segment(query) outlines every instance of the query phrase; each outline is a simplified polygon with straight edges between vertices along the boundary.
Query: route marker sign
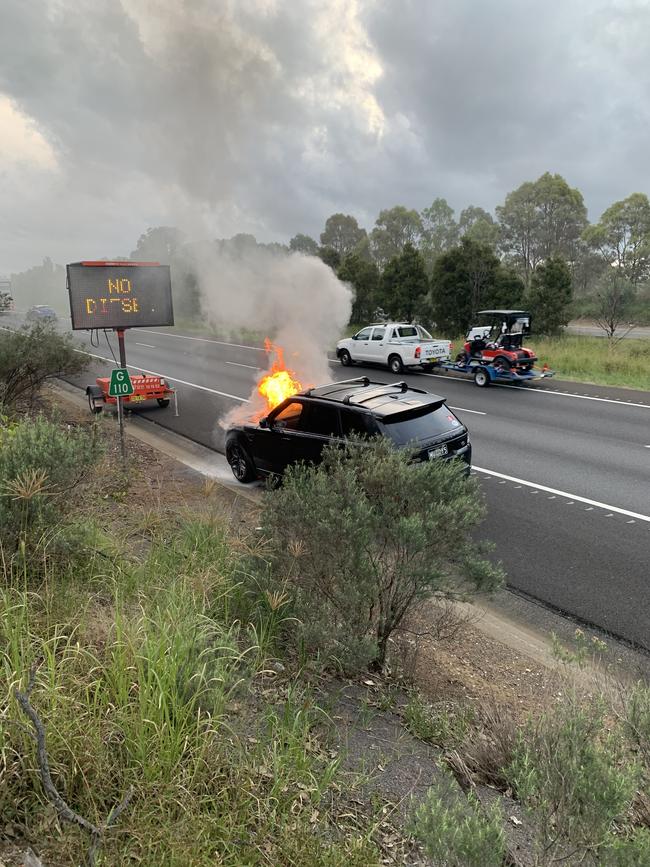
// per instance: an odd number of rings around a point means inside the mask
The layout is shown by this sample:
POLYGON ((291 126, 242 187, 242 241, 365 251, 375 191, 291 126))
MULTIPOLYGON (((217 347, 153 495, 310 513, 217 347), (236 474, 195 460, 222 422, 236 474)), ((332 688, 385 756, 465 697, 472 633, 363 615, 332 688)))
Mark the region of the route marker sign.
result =
POLYGON ((131 396, 134 392, 134 388, 127 369, 123 368, 112 369, 109 390, 109 396, 114 397, 118 397, 131 396))

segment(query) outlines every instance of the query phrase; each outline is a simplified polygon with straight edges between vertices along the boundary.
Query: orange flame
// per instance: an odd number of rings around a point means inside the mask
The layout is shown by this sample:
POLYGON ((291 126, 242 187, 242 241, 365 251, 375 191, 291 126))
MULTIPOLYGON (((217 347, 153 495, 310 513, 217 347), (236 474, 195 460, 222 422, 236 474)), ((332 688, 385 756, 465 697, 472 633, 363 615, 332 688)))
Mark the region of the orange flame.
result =
POLYGON ((266 399, 268 411, 272 410, 288 397, 303 390, 303 386, 297 378, 295 373, 286 367, 284 360, 284 353, 282 348, 274 344, 266 337, 265 344, 266 350, 275 354, 270 373, 262 377, 258 384, 258 392, 266 399))

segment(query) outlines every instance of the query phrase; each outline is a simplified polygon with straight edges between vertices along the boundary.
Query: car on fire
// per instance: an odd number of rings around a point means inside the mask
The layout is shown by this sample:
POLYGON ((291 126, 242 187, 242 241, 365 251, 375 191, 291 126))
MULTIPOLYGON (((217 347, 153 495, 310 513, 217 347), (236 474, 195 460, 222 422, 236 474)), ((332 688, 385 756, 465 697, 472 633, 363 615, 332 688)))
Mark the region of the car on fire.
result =
POLYGON ((226 456, 235 477, 242 484, 260 478, 281 476, 290 465, 300 462, 315 464, 320 462, 324 447, 331 443, 343 443, 350 437, 386 436, 399 448, 413 449, 414 461, 457 459, 464 462, 468 474, 471 466, 471 446, 467 428, 447 406, 443 397, 408 386, 404 381, 391 384, 374 382, 365 377, 311 388, 288 397, 263 418, 232 426, 226 433, 226 456))

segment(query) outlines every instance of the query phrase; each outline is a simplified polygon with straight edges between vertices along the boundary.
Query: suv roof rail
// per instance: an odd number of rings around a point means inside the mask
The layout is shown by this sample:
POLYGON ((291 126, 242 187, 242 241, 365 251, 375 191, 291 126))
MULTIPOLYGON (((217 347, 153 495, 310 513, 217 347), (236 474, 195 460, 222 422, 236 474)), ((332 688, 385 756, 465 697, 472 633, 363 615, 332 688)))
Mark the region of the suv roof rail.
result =
MULTIPOLYGON (((383 388, 385 390, 377 390, 373 389, 370 394, 366 394, 359 400, 354 402, 357 404, 361 404, 378 397, 394 394, 393 388, 399 387, 402 394, 409 390, 408 384, 404 381, 400 381, 395 383, 388 383, 384 385, 380 385, 379 388, 383 388)), ((344 404, 350 404, 352 395, 348 395, 343 401, 344 404)), ((421 390, 411 389, 423 393, 421 390)))
POLYGON ((305 396, 311 396, 311 393, 321 388, 329 388, 323 395, 317 395, 322 397, 334 391, 338 390, 338 386, 344 385, 357 384, 366 387, 371 384, 370 379, 366 376, 330 383, 326 383, 319 386, 312 386, 305 391, 305 396))

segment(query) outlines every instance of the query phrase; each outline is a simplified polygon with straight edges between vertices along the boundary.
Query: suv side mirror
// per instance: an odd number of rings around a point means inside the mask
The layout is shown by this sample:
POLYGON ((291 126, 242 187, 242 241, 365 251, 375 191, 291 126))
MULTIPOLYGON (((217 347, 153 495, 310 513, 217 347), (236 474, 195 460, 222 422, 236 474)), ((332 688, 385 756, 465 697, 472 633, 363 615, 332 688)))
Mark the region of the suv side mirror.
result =
POLYGON ((358 339, 358 335, 356 334, 354 334, 351 339, 353 340, 357 340, 358 339))
POLYGON ((258 423, 260 428, 269 428, 270 426, 268 417, 264 417, 260 419, 258 423))

